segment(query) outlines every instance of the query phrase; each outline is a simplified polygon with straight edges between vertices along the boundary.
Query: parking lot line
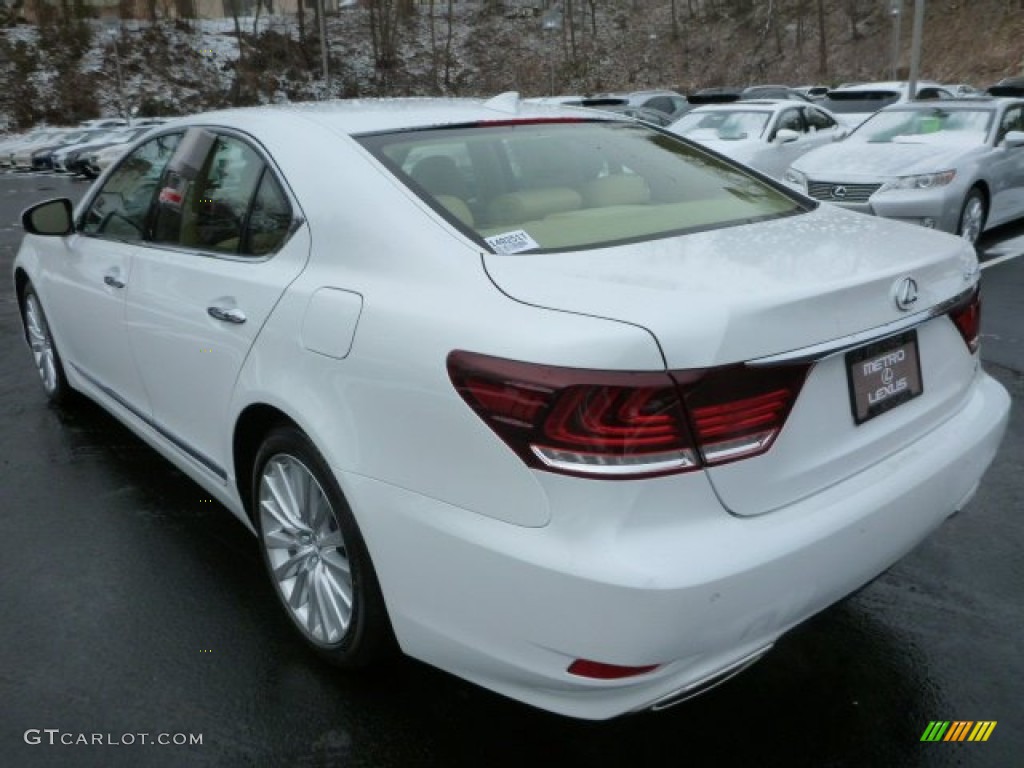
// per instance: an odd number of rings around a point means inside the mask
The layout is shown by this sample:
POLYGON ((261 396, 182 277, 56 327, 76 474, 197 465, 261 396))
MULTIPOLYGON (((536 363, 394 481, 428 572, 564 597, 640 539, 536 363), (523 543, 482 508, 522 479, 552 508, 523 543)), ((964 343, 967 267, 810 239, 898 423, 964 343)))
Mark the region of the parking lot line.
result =
POLYGON ((1002 255, 990 260, 985 261, 980 263, 980 268, 983 270, 1016 258, 1024 255, 1024 251, 1012 253, 1002 255))

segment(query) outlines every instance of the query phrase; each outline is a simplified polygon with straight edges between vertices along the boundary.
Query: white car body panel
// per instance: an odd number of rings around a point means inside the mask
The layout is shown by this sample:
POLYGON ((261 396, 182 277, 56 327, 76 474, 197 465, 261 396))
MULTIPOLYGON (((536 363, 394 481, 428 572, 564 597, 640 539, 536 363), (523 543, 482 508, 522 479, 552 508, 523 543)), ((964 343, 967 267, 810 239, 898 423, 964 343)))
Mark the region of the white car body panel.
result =
POLYGON ((66 243, 51 239, 38 239, 35 246, 40 250, 39 265, 46 276, 37 281, 41 286, 41 295, 70 376, 88 378, 92 386, 113 392, 141 414, 149 415, 150 403, 136 362, 131 352, 124 320, 124 287, 130 278, 134 249, 128 244, 98 240, 75 234, 66 243))
POLYGON ((132 350, 152 402, 152 418, 206 461, 209 467, 226 478, 231 458, 229 438, 220 422, 231 400, 238 375, 254 341, 283 291, 301 271, 309 255, 309 238, 305 226, 292 236, 281 251, 267 261, 205 259, 170 249, 153 248, 137 249, 126 295, 127 306, 124 320, 132 350), (215 319, 207 312, 210 307, 241 311, 246 319, 241 325, 215 319), (176 362, 171 368, 161 363, 168 359, 176 362))

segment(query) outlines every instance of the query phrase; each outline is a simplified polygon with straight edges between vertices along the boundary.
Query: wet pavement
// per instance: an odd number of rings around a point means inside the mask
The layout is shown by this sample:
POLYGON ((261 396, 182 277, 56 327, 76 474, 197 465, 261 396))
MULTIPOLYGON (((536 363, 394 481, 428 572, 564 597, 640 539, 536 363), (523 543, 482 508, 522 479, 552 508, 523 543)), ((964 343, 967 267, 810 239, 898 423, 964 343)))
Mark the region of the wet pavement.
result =
MULTIPOLYGON (((1000 454, 974 501, 903 561, 868 587, 788 634, 764 660, 723 687, 668 711, 599 723, 574 721, 528 708, 406 658, 372 674, 349 676, 321 664, 299 643, 266 582, 253 536, 205 493, 97 407, 84 401, 62 410, 47 405, 21 338, 10 275, 20 209, 33 200, 86 189, 64 179, 0 176, 0 520, 4 531, 0 573, 0 765, 13 766, 638 766, 1020 766, 1024 749, 1024 451, 1024 257, 986 269, 984 360, 1015 397, 1010 429, 1000 454), (934 720, 990 720, 999 723, 986 743, 921 743, 923 731, 934 720), (142 744, 146 741, 201 735, 202 744, 142 744), (60 744, 93 736, 100 733, 104 744, 60 744)), ((996 250, 1020 234, 1010 232, 985 245, 996 250)))

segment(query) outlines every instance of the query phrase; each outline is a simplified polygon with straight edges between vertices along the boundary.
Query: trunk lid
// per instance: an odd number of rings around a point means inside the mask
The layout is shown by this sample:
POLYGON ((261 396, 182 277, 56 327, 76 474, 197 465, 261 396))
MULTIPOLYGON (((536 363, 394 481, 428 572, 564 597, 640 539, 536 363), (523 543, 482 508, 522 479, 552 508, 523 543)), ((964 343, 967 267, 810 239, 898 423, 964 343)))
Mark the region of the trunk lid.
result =
MULTIPOLYGON (((872 340, 871 331, 947 301, 971 287, 978 266, 972 249, 956 238, 826 206, 805 215, 630 245, 567 253, 484 255, 484 266, 497 287, 515 300, 547 308, 609 318, 645 327, 657 340, 669 370, 694 369, 735 364, 788 353, 868 331, 863 342, 872 340), (906 277, 912 277, 919 290, 911 312, 898 309, 894 293, 906 277)), ((916 329, 924 393, 910 401, 858 425, 853 419, 845 353, 815 363, 780 435, 766 454, 706 469, 724 506, 738 515, 752 515, 770 511, 844 479, 914 441, 946 419, 965 398, 977 364, 949 317, 940 315, 916 329)))

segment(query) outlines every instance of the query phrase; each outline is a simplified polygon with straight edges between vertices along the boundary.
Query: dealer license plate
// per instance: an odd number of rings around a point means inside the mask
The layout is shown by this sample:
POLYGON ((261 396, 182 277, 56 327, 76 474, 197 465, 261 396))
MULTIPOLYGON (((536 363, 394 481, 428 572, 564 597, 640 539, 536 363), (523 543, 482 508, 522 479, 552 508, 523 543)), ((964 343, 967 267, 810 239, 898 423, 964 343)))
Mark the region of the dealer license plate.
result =
POLYGON ((923 391, 916 329, 851 351, 846 356, 851 405, 854 421, 859 425, 920 395, 923 391))

